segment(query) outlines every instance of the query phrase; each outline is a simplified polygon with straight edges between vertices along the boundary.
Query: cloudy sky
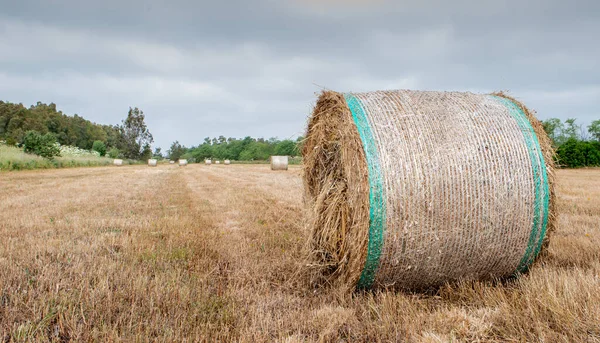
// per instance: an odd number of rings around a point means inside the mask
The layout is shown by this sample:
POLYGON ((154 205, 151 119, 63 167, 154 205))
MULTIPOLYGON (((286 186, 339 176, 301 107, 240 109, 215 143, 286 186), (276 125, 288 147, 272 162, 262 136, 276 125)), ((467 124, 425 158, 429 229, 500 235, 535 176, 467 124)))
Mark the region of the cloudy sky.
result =
POLYGON ((245 136, 290 138, 302 134, 317 92, 323 87, 340 91, 362 91, 386 89, 467 90, 477 92, 506 90, 536 110, 540 119, 576 117, 584 125, 600 117, 600 0, 493 0, 427 0, 423 1, 349 0, 235 0, 225 1, 179 0, 18 0, 0 0, 0 100, 30 104, 53 101, 66 114, 77 113, 97 123, 115 124, 125 117, 129 105, 144 109, 156 145, 166 149, 174 139, 188 146, 198 144, 207 136, 241 137, 245 136))

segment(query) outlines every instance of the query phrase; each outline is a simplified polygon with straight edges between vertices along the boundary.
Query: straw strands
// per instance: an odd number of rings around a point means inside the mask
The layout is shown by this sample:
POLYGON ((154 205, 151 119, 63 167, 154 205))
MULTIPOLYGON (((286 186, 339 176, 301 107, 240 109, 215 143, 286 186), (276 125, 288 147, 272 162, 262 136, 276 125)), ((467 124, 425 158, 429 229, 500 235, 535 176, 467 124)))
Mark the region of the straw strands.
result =
POLYGON ((548 235, 554 228, 553 151, 540 123, 524 105, 502 93, 483 95, 455 92, 428 92, 404 90, 354 94, 328 91, 322 93, 310 119, 303 149, 305 190, 312 231, 310 242, 311 257, 318 267, 318 276, 350 288, 393 287, 405 289, 424 289, 457 280, 482 280, 508 277, 526 271, 547 245, 548 235))
POLYGON ((270 162, 271 168, 271 170, 288 170, 288 156, 271 156, 270 162))

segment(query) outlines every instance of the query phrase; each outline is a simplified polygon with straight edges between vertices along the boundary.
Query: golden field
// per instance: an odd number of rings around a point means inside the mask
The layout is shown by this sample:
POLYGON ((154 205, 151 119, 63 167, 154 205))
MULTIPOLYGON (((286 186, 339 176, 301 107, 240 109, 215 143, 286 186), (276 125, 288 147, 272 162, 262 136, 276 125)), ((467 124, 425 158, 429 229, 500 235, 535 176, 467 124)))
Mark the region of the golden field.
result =
POLYGON ((395 291, 380 291, 346 294, 331 288, 310 286, 302 272, 305 241, 308 233, 303 221, 301 168, 293 166, 286 172, 272 172, 267 165, 196 166, 178 167, 173 165, 84 168, 0 173, 0 341, 231 341, 250 342, 361 341, 438 342, 600 342, 600 169, 558 170, 557 177, 559 224, 550 244, 548 257, 519 280, 502 283, 468 283, 446 286, 431 294, 411 294, 395 291))

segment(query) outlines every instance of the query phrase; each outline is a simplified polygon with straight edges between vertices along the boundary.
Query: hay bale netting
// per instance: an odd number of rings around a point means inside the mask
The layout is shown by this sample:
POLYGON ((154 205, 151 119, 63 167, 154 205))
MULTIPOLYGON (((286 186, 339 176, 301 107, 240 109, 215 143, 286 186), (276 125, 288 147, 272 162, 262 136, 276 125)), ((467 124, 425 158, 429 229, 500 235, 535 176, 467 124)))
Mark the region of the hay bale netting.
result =
POLYGON ((549 232, 554 229, 553 150, 541 124, 525 106, 502 93, 483 95, 454 92, 428 92, 403 90, 354 94, 344 94, 328 91, 322 93, 310 118, 303 148, 305 196, 310 210, 311 235, 309 244, 314 264, 319 266, 317 275, 327 281, 350 287, 368 288, 380 286, 407 289, 425 289, 460 279, 485 280, 508 277, 526 271, 547 245, 549 232))
POLYGON ((121 159, 114 159, 113 164, 116 166, 122 166, 123 164, 123 160, 121 159))
POLYGON ((231 161, 229 160, 224 160, 224 165, 230 165, 231 163, 231 161))
POLYGON ((179 159, 179 166, 187 166, 188 162, 186 159, 179 159))
POLYGON ((288 170, 288 156, 271 156, 270 160, 271 170, 288 170))
POLYGON ((155 159, 149 159, 148 162, 148 166, 155 167, 157 166, 157 160, 155 159))
POLYGON ((213 162, 209 159, 208 159, 206 160, 205 161, 205 165, 211 165, 212 163, 213 162))

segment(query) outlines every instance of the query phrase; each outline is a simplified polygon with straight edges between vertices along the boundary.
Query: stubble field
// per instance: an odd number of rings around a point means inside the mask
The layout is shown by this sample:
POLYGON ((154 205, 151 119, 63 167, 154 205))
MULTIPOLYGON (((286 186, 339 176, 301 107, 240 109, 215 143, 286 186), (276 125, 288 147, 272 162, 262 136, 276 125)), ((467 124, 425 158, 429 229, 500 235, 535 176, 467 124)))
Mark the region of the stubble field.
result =
POLYGON ((503 284, 473 283, 446 286, 432 294, 411 294, 395 291, 381 291, 347 294, 328 287, 312 287, 301 272, 307 233, 303 220, 301 168, 293 166, 288 172, 271 172, 267 165, 187 166, 160 165, 154 169, 146 166, 108 167, 0 173, 0 341, 239 341, 243 342, 366 341, 406 341, 410 342, 489 341, 600 342, 600 169, 558 170, 558 195, 559 227, 552 240, 546 260, 521 279, 503 284))

